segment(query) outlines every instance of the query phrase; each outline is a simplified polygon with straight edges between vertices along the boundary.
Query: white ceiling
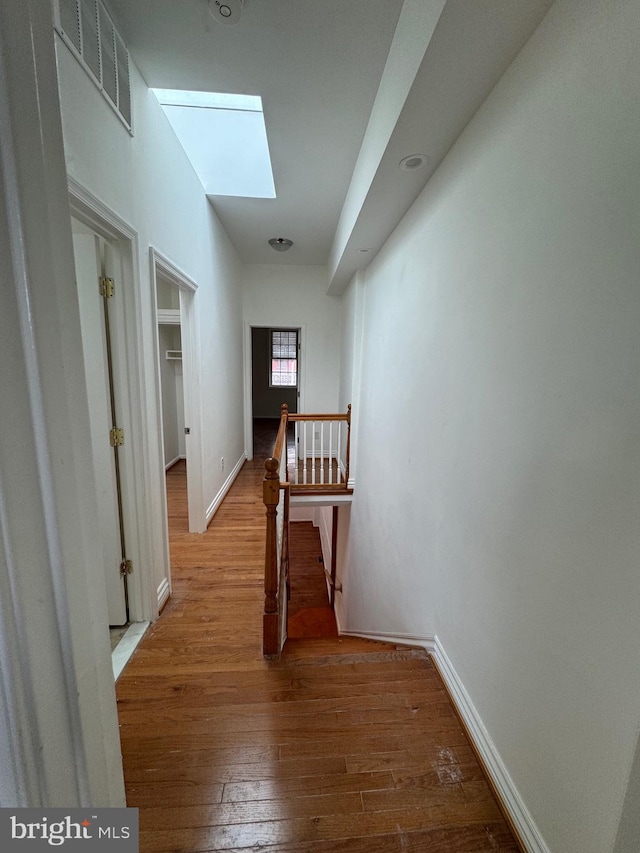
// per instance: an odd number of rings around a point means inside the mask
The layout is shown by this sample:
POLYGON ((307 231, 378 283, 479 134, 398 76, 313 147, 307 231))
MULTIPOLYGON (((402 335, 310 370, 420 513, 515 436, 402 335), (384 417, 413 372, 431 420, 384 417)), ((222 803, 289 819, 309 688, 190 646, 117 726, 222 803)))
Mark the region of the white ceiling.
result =
MULTIPOLYGON (((243 261, 250 263, 328 264, 333 293, 341 291, 355 269, 368 263, 552 3, 548 0, 407 0, 322 0, 245 0, 240 22, 233 26, 219 25, 208 14, 207 0, 106 0, 134 60, 150 87, 261 95, 276 187, 277 199, 209 197, 243 261), (343 234, 334 240, 341 213, 392 45, 402 64, 403 38, 414 53, 420 36, 424 39, 411 86, 397 85, 397 121, 387 131, 383 155, 368 174, 366 191, 348 204, 352 218, 341 223, 343 234), (429 155, 429 167, 407 177, 396 168, 400 157, 420 151, 429 155), (277 254, 267 245, 268 238, 283 236, 295 241, 290 252, 277 254), (422 20, 430 9, 435 27, 416 32, 411 22, 422 20), (363 245, 373 250, 365 256, 357 251, 363 245)), ((399 66, 390 62, 386 77, 397 75, 399 66)), ((387 109, 389 93, 396 81, 387 79, 387 109)))

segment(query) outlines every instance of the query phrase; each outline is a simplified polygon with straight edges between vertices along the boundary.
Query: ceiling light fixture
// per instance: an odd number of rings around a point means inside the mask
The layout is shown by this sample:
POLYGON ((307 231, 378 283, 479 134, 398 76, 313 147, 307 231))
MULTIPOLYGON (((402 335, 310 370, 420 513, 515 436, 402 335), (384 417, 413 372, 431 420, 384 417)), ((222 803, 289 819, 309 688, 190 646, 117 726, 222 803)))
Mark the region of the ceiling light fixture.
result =
POLYGON ((281 252, 285 252, 289 250, 294 243, 289 239, 280 237, 278 238, 272 238, 268 240, 269 245, 276 251, 281 252))
POLYGON ((415 171, 424 167, 428 162, 427 156, 423 154, 413 154, 405 157, 399 162, 399 168, 404 171, 415 171))
POLYGON ((242 12, 243 0, 209 0, 209 11, 215 21, 228 25, 236 24, 239 20, 242 12))

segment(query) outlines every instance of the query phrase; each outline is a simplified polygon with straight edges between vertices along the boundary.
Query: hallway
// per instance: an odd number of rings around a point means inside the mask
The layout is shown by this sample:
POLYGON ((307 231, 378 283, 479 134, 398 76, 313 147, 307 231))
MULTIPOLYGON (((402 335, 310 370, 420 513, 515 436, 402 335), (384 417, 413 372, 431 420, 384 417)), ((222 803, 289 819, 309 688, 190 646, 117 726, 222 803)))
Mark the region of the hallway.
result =
POLYGON ((176 466, 167 476, 170 512, 173 594, 160 619, 152 625, 117 685, 118 702, 128 804, 140 808, 141 852, 261 850, 297 853, 365 853, 519 851, 497 807, 433 667, 421 650, 402 649, 357 638, 290 641, 280 663, 268 663, 261 656, 263 509, 261 502, 262 462, 247 462, 204 536, 187 533, 184 467, 176 466))

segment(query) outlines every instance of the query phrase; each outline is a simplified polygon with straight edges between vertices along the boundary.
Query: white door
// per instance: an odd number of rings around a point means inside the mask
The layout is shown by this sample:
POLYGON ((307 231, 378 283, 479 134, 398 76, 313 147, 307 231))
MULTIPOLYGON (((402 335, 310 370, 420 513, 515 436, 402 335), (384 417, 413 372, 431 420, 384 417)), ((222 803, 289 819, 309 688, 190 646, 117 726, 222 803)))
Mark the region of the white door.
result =
POLYGON ((72 220, 75 259, 86 379, 87 385, 93 454, 92 462, 96 485, 100 524, 100 529, 95 541, 97 558, 102 562, 106 585, 109 620, 110 625, 124 625, 128 620, 126 578, 121 569, 125 556, 121 498, 118 480, 118 448, 111 447, 110 432, 113 426, 113 409, 116 399, 110 375, 104 312, 104 298, 100 295, 99 284, 102 273, 103 251, 100 238, 79 222, 72 220))

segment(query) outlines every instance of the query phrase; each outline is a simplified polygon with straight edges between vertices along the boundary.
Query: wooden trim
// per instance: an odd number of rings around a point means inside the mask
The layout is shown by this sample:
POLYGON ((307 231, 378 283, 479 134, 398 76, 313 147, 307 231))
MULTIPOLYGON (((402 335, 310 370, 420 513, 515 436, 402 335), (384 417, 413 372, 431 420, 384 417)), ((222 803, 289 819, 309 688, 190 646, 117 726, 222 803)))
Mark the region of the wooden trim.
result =
POLYGON ((348 487, 346 483, 338 484, 335 483, 331 484, 327 483, 321 484, 298 484, 290 483, 291 495, 296 496, 314 495, 317 494, 334 495, 353 494, 353 489, 348 487))
MULTIPOLYGON (((350 412, 345 413, 327 414, 307 414, 289 413, 288 418, 291 421, 341 421, 349 423, 350 421, 350 412)), ((351 406, 349 406, 350 411, 351 406)))

